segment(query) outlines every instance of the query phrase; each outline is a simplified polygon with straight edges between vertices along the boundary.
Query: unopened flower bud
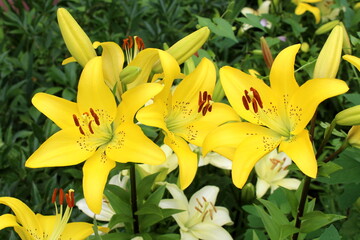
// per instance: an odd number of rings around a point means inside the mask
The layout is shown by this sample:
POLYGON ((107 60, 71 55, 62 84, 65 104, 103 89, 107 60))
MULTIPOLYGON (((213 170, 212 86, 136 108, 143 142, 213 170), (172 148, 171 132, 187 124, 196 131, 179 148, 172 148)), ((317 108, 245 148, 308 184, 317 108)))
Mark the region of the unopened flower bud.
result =
POLYGON ((126 66, 120 73, 120 79, 123 84, 128 84, 134 81, 139 74, 140 74, 141 70, 141 68, 140 67, 132 66, 126 66))
POLYGON ((343 59, 347 61, 353 65, 360 71, 360 58, 353 56, 349 55, 345 55, 344 54, 343 59))
MULTIPOLYGON (((178 64, 182 64, 184 62, 200 49, 205 42, 208 38, 210 31, 208 27, 204 27, 200 29, 183 38, 177 42, 168 49, 165 51, 174 57, 177 60, 178 64)), ((155 64, 154 69, 153 67, 154 72, 161 72, 162 68, 160 62, 159 62, 155 64)))
POLYGON ((349 36, 345 27, 343 23, 341 22, 340 21, 340 25, 343 31, 343 50, 345 54, 352 54, 351 43, 349 37, 349 36))
POLYGON ((338 25, 334 27, 324 45, 322 49, 316 62, 314 71, 313 78, 335 78, 337 74, 341 58, 341 53, 343 42, 343 29, 338 25))
POLYGON ((344 110, 340 112, 336 115, 334 121, 337 123, 335 124, 347 126, 360 125, 360 105, 358 105, 344 110))
POLYGON ((306 52, 310 51, 309 50, 309 44, 307 42, 303 42, 301 45, 301 51, 306 52))
POLYGON ((348 143, 352 146, 358 148, 360 148, 360 125, 356 125, 358 126, 354 126, 349 130, 347 138, 348 143))
POLYGON ((261 37, 260 40, 261 48, 264 60, 268 68, 270 69, 273 63, 273 58, 269 47, 265 38, 263 37, 261 37))
POLYGON ((252 183, 248 183, 242 188, 241 193, 241 198, 242 202, 247 203, 249 203, 255 199, 255 188, 253 184, 252 183))
POLYGON ((320 35, 325 33, 331 30, 337 25, 338 25, 340 21, 338 20, 335 20, 328 22, 319 27, 315 32, 316 35, 320 35))
POLYGON ((216 81, 215 87, 213 93, 212 100, 215 102, 221 102, 222 98, 223 99, 225 95, 225 93, 221 84, 221 81, 217 80, 219 81, 216 81))
MULTIPOLYGON (((58 22, 63 38, 68 49, 72 56, 78 63, 84 67, 87 62, 92 58, 97 56, 92 44, 89 38, 73 17, 70 14, 67 10, 63 8, 59 8, 57 12, 57 16, 58 22)), ((65 61, 66 63, 71 61, 65 61)))

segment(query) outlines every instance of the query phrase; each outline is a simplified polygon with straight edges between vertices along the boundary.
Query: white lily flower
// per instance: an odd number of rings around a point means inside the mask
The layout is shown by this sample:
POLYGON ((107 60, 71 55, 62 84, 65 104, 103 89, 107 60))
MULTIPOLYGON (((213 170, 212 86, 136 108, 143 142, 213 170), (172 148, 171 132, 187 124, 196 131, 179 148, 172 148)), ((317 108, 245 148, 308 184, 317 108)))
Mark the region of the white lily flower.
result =
MULTIPOLYGON (((100 214, 95 215, 89 208, 84 198, 76 202, 76 206, 83 212, 88 216, 92 218, 95 216, 96 220, 102 221, 109 222, 111 218, 115 213, 109 202, 106 198, 107 197, 103 196, 102 203, 102 209, 100 213, 100 214)), ((109 184, 116 185, 120 187, 125 189, 127 183, 129 179, 129 177, 128 176, 124 176, 120 174, 118 174, 114 176, 109 180, 109 184)), ((115 227, 119 227, 124 225, 118 225, 115 227)))
POLYGON ((199 161, 198 165, 199 167, 204 166, 210 164, 214 166, 222 169, 231 170, 232 168, 232 161, 225 157, 219 154, 214 152, 209 152, 204 158, 202 155, 202 148, 192 144, 189 144, 190 149, 194 152, 197 153, 199 157, 199 161))
POLYGON ((256 163, 255 168, 256 173, 258 178, 256 185, 256 194, 257 198, 261 198, 266 193, 269 188, 271 188, 271 194, 280 186, 292 190, 294 190, 298 188, 301 182, 300 180, 293 178, 285 178, 289 171, 290 170, 286 170, 288 166, 293 162, 291 160, 284 152, 278 153, 276 148, 273 151, 266 155, 260 160, 256 163))
POLYGON ((164 199, 160 201, 159 206, 165 209, 179 209, 185 211, 172 215, 176 221, 180 228, 181 240, 196 240, 200 239, 213 240, 229 240, 233 239, 229 233, 221 226, 234 224, 230 218, 228 210, 224 207, 215 206, 216 199, 219 192, 219 188, 215 186, 206 186, 193 194, 189 202, 184 193, 177 185, 166 183, 166 187, 173 197, 173 199, 164 199))
POLYGON ((338 7, 334 7, 336 2, 333 0, 324 0, 315 4, 320 9, 322 22, 331 21, 337 19, 337 18, 340 13, 340 11, 345 11, 345 7, 340 8, 338 7))
MULTIPOLYGON (((271 2, 270 0, 267 0, 263 2, 262 3, 259 7, 258 10, 254 10, 254 9, 248 7, 244 7, 241 11, 242 14, 246 16, 248 14, 252 14, 258 16, 262 16, 260 15, 269 13, 269 10, 271 2)), ((271 23, 265 19, 262 19, 260 23, 261 23, 261 25, 267 28, 271 28, 271 23)), ((242 31, 245 31, 253 27, 252 25, 248 24, 243 24, 241 28, 242 31)))

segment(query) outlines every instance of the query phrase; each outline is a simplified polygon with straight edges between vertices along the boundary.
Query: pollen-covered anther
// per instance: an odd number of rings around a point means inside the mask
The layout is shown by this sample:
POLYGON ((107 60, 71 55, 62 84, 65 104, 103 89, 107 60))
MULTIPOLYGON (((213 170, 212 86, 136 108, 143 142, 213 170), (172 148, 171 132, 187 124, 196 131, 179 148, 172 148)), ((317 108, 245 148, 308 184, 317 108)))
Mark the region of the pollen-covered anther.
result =
POLYGON ((203 207, 203 206, 199 200, 200 199, 196 198, 197 203, 199 204, 202 209, 203 207))
POLYGON ((145 49, 145 45, 142 39, 142 38, 136 36, 135 38, 134 36, 136 44, 138 50, 140 51, 144 49, 145 49))
POLYGON ((198 109, 198 113, 202 112, 202 115, 205 116, 207 112, 211 112, 212 110, 212 105, 213 103, 211 95, 206 92, 208 91, 204 91, 202 94, 200 90, 199 94, 199 98, 198 105, 199 105, 198 109))
POLYGON ((67 205, 69 206, 67 207, 73 208, 75 205, 74 192, 75 191, 71 189, 67 192, 65 196, 67 205))
POLYGON ((59 204, 62 205, 64 200, 64 192, 62 188, 60 188, 59 191, 59 204))
POLYGON ((90 134, 94 134, 94 131, 91 125, 91 124, 93 121, 92 119, 91 121, 89 121, 88 125, 89 131, 92 133, 90 134))
POLYGON ((95 122, 99 127, 100 124, 99 117, 98 116, 92 108, 90 108, 90 112, 95 122))
POLYGON ((209 211, 207 211, 209 210, 205 211, 201 221, 203 222, 206 216, 209 211))
POLYGON ((259 107, 261 110, 263 107, 263 103, 259 94, 256 89, 255 90, 252 86, 250 89, 250 92, 246 90, 244 90, 244 94, 242 97, 243 106, 244 106, 246 110, 249 110, 250 108, 250 104, 252 107, 254 112, 256 113, 259 111, 259 107))
POLYGON ((50 201, 54 204, 56 201, 57 194, 58 192, 58 188, 55 188, 52 195, 52 200, 50 201))

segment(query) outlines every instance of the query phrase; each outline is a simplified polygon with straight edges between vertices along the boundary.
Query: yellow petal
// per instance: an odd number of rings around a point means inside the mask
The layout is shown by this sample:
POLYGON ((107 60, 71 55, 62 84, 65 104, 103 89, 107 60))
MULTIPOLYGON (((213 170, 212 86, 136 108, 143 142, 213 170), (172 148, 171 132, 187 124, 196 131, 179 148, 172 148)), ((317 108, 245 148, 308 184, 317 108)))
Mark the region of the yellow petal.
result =
POLYGON ((156 165, 163 163, 165 161, 166 157, 163 151, 155 143, 145 136, 140 127, 135 124, 125 124, 120 125, 116 130, 116 134, 113 139, 111 143, 107 145, 106 153, 109 158, 115 161, 123 163, 130 162, 142 163, 156 165))
POLYGON ((297 135, 292 137, 292 139, 288 141, 283 141, 280 145, 279 152, 285 152, 295 163, 304 174, 313 178, 316 178, 317 170, 317 162, 314 153, 313 147, 310 140, 309 134, 307 130, 304 130, 297 135))
POLYGON ((63 130, 61 130, 53 135, 42 144, 28 159, 25 164, 26 167, 34 168, 49 167, 54 167, 75 165, 82 162, 92 155, 96 150, 94 146, 89 146, 89 144, 83 141, 82 138, 83 135, 80 134, 78 129, 74 127, 63 130))
POLYGON ((137 120, 143 124, 154 127, 157 127, 166 131, 168 131, 167 128, 164 117, 168 114, 167 113, 165 104, 161 101, 158 101, 141 109, 140 109, 136 115, 137 120))
POLYGON ((353 65, 360 71, 360 58, 350 55, 345 55, 344 54, 343 59, 347 61, 353 65))
POLYGON ((122 122, 133 122, 134 117, 136 113, 141 107, 145 105, 145 103, 157 94, 163 89, 163 85, 156 83, 145 83, 137 86, 125 92, 122 96, 122 101, 119 105, 117 112, 118 112, 117 116, 115 120, 115 126, 117 126, 122 122))
POLYGON ((79 82, 77 100, 80 113, 89 112, 90 107, 95 110, 104 110, 104 115, 108 116, 110 123, 115 117, 117 108, 115 98, 111 91, 104 82, 102 58, 100 57, 95 57, 87 63, 82 72, 79 82))
POLYGON ((62 65, 65 65, 72 62, 76 62, 76 59, 74 57, 70 57, 68 58, 67 58, 62 61, 62 65))
POLYGON ((179 110, 174 113, 179 118, 187 118, 190 110, 192 114, 197 114, 197 112, 193 110, 198 108, 199 92, 207 91, 208 94, 212 94, 215 85, 216 77, 216 73, 214 65, 211 61, 204 57, 194 71, 182 80, 175 90, 172 100, 172 105, 174 110, 179 110))
POLYGON ((68 49, 72 56, 84 67, 87 62, 91 59, 96 56, 96 53, 89 38, 76 21, 70 14, 67 10, 63 8, 59 8, 57 12, 57 17, 60 29, 65 42, 68 49))
POLYGON ((279 53, 275 59, 270 72, 270 81, 271 87, 277 94, 281 96, 285 96, 285 101, 288 102, 288 100, 291 96, 298 88, 299 86, 296 81, 294 74, 294 68, 295 58, 298 51, 301 45, 297 44, 286 48, 279 53))
POLYGON ((291 133, 295 135, 304 129, 313 116, 318 105, 323 101, 328 98, 339 95, 348 91, 348 86, 344 81, 335 79, 329 79, 323 78, 321 79, 317 79, 309 80, 306 82, 298 89, 290 100, 288 106, 288 114, 290 122, 290 128, 291 133))
MULTIPOLYGON (((11 208, 11 209, 16 217, 17 222, 22 225, 25 229, 27 229, 40 238, 40 235, 42 238, 42 228, 37 219, 32 211, 26 204, 19 200, 15 198, 9 197, 0 197, 0 204, 3 204, 11 208)), ((6 216, 7 220, 12 221, 8 223, 13 225, 13 219, 9 219, 11 218, 6 216)), ((15 225, 12 226, 16 227, 15 225)), ((21 229, 20 232, 22 231, 21 229)))
POLYGON ((182 190, 188 187, 192 182, 195 177, 197 169, 198 164, 198 160, 197 155, 193 152, 191 150, 189 146, 186 141, 182 139, 182 138, 175 135, 167 135, 164 139, 164 143, 170 146, 176 154, 178 158, 179 168, 179 172, 180 186, 182 190))
POLYGON ((75 125, 74 121, 72 117, 73 114, 78 114, 78 108, 76 103, 67 100, 59 97, 44 93, 37 93, 32 99, 32 104, 41 112, 54 122, 58 127, 63 128, 74 127, 75 125))
MULTIPOLYGON (((84 239, 93 234, 93 224, 82 222, 73 222, 75 223, 71 223, 67 224, 61 236, 61 240, 67 240, 80 239, 84 239)), ((108 230, 108 228, 98 226, 99 231, 107 232, 108 230)))
POLYGON ((316 23, 319 23, 320 21, 320 12, 319 8, 312 6, 306 3, 299 3, 296 9, 295 10, 295 14, 297 15, 301 15, 307 11, 309 11, 314 15, 316 23))
POLYGON ((41 214, 36 214, 36 218, 37 218, 39 222, 42 227, 44 233, 49 235, 49 236, 53 233, 56 222, 56 217, 55 215, 45 216, 41 214))
POLYGON ((4 229, 5 228, 10 227, 19 226, 19 225, 16 220, 16 217, 14 215, 10 214, 5 214, 0 216, 0 230, 4 229))
POLYGON ((239 117, 233 109, 228 105, 221 103, 213 103, 211 112, 207 112, 205 116, 201 117, 199 120, 191 122, 183 127, 182 129, 177 129, 176 134, 182 137, 187 141, 198 146, 201 146, 206 136, 213 130, 218 126, 226 122, 233 121, 240 121, 239 117))
POLYGON ((113 42, 104 42, 99 44, 103 49, 102 53, 103 69, 105 82, 112 91, 114 88, 116 84, 117 87, 117 92, 118 97, 120 97, 121 91, 120 73, 123 67, 124 61, 124 55, 122 50, 119 45, 113 42))
POLYGON ((93 156, 86 161, 83 167, 83 186, 84 196, 87 204, 91 211, 96 214, 100 214, 101 209, 102 205, 103 193, 107 180, 110 170, 116 166, 116 163, 108 158, 103 150, 99 149, 93 156))
POLYGON ((255 135, 248 135, 245 140, 241 142, 238 146, 233 159, 232 168, 232 178, 233 182, 236 187, 241 188, 245 185, 249 175, 257 162, 265 155, 273 150, 278 146, 280 142, 280 138, 273 135, 267 135, 268 129, 258 128, 258 133, 255 135))

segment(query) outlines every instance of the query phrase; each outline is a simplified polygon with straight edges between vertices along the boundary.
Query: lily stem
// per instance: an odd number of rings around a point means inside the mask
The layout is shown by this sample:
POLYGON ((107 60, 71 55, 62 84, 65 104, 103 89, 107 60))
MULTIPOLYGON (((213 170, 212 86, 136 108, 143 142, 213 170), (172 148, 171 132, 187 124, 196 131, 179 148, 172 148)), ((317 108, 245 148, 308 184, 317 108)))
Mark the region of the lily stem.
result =
POLYGON ((346 149, 349 145, 348 141, 346 140, 345 140, 339 149, 338 149, 324 160, 325 164, 326 163, 332 160, 338 155, 346 149))
MULTIPOLYGON (((300 219, 303 215, 305 207, 306 200, 310 184, 311 180, 311 178, 305 175, 303 187, 302 191, 299 205, 296 219, 295 226, 295 227, 300 229, 301 225, 301 221, 300 219)), ((297 240, 298 238, 299 233, 295 233, 292 238, 293 240, 297 240)))
POLYGON ((131 193, 131 203, 132 207, 133 223, 133 228, 134 234, 140 233, 139 228, 139 222, 138 215, 134 214, 137 212, 137 199, 136 180, 136 176, 135 165, 133 162, 130 166, 130 175, 131 193))

